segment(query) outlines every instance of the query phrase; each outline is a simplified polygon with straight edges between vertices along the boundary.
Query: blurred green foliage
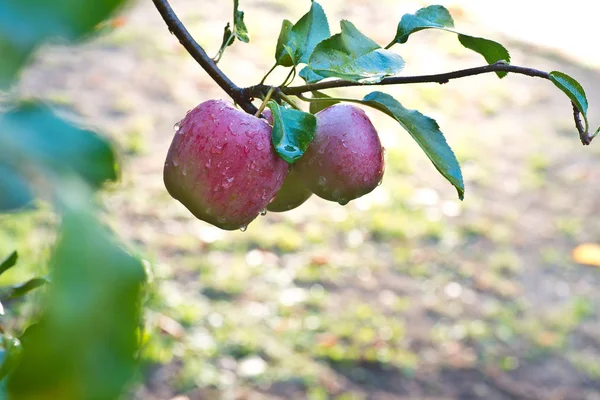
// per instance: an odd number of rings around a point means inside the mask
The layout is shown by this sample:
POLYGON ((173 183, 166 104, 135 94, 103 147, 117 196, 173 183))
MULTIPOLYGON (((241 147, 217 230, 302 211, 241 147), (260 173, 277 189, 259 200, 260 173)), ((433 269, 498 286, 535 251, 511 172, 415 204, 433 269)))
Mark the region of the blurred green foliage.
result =
MULTIPOLYGON (((96 133, 79 127, 54 112, 50 106, 34 101, 24 102, 9 96, 0 106, 0 197, 0 212, 17 212, 37 206, 35 197, 52 203, 61 221, 57 242, 51 253, 47 270, 48 278, 33 278, 23 283, 0 288, 0 300, 12 301, 43 285, 47 287, 24 333, 6 331, 11 322, 0 319, 2 338, 0 374, 0 398, 20 399, 105 400, 118 398, 134 373, 141 336, 141 311, 142 291, 146 276, 141 261, 122 248, 115 236, 95 216, 94 193, 103 183, 117 179, 116 158, 112 144, 96 133)), ((0 51, 3 57, 0 66, 0 89, 9 88, 34 50, 45 42, 58 40, 73 42, 92 35, 99 24, 123 5, 124 0, 59 0, 50 2, 37 0, 8 0, 0 3, 0 51)), ((1 274, 17 264, 17 252, 12 252, 0 265, 1 274)))

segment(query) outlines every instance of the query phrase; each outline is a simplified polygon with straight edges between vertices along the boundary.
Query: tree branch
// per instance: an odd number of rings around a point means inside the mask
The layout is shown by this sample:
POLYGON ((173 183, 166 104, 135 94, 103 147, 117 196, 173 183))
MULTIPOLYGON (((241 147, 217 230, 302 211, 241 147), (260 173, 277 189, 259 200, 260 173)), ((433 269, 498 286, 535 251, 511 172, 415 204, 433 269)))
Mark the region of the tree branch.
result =
POLYGON ((245 91, 240 88, 236 85, 222 72, 199 44, 193 38, 179 19, 169 4, 168 0, 152 0, 155 6, 168 27, 170 32, 176 36, 179 41, 187 51, 200 65, 208 74, 238 105, 248 113, 255 114, 257 109, 251 102, 245 91))
POLYGON ((507 72, 542 78, 549 79, 549 74, 543 71, 507 64, 504 62, 498 62, 493 64, 472 68, 454 71, 446 73, 427 75, 393 77, 385 78, 380 82, 373 84, 353 82, 342 80, 335 80, 297 86, 281 88, 282 92, 288 95, 294 95, 317 90, 322 90, 334 88, 358 86, 390 85, 401 84, 426 83, 435 83, 444 84, 449 82, 450 80, 492 72, 507 72))
MULTIPOLYGON (((249 87, 241 88, 234 84, 217 66, 190 34, 174 12, 167 0, 152 0, 155 6, 168 27, 170 32, 175 35, 186 50, 200 65, 217 84, 246 112, 252 114, 257 114, 258 109, 252 104, 251 100, 256 97, 262 97, 268 92, 272 93, 274 99, 280 101, 288 95, 295 95, 300 97, 304 93, 313 91, 344 87, 390 85, 420 83, 435 83, 444 84, 449 82, 450 80, 492 72, 503 72, 520 74, 528 76, 549 79, 549 73, 535 69, 511 65, 501 61, 488 65, 438 74, 411 76, 388 77, 377 83, 361 83, 342 80, 335 80, 290 87, 282 86, 277 88, 263 83, 249 87)), ((578 110, 574 104, 574 120, 582 142, 585 145, 589 144, 595 135, 589 135, 583 127, 578 110)))

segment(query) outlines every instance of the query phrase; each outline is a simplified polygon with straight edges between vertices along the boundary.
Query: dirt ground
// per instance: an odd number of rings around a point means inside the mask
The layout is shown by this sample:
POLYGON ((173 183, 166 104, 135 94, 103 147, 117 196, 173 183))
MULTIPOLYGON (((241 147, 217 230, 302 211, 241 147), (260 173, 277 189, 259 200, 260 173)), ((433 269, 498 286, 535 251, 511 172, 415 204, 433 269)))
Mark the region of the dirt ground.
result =
MULTIPOLYGON (((600 243, 600 142, 584 148, 578 140, 568 100, 547 81, 512 75, 500 80, 492 74, 447 83, 385 88, 405 106, 436 118, 462 165, 466 188, 465 202, 459 202, 453 189, 437 172, 407 134, 388 117, 368 109, 386 147, 387 169, 382 187, 344 207, 315 198, 291 213, 262 216, 243 232, 224 232, 197 220, 167 194, 162 184, 162 166, 176 123, 190 108, 207 99, 226 97, 170 35, 150 1, 138 1, 102 36, 75 48, 45 48, 24 75, 17 92, 27 97, 38 97, 75 110, 82 119, 114 139, 122 155, 122 182, 108 189, 104 198, 107 219, 127 243, 148 260, 154 273, 147 314, 148 338, 144 349, 142 374, 128 396, 143 400, 192 399, 547 399, 600 400, 600 270, 574 263, 570 252, 581 243, 600 243)), ((506 22, 502 31, 495 24, 478 22, 467 6, 455 1, 450 7, 460 31, 501 41, 511 51, 513 64, 566 72, 579 80, 587 90, 593 128, 600 122, 600 70, 589 66, 583 55, 516 38, 524 18, 506 22)), ((240 87, 257 83, 272 64, 275 42, 283 17, 295 21, 307 10, 309 1, 241 0, 252 42, 232 45, 219 65, 240 87)), ((420 2, 348 0, 323 0, 333 33, 338 30, 337 19, 346 18, 381 45, 390 42, 402 13, 416 11, 420 2)), ((452 33, 421 32, 396 49, 407 60, 406 75, 446 71, 484 64, 482 58, 462 48, 452 33)), ((173 6, 194 36, 214 54, 231 11, 229 1, 173 0, 173 6)), ((357 87, 333 93, 361 97, 370 90, 357 87)), ((269 80, 274 84, 284 80, 285 71, 277 71, 269 80)), ((574 33, 578 21, 570 19, 564 30, 574 33)), ((586 40, 575 38, 578 50, 586 40)))

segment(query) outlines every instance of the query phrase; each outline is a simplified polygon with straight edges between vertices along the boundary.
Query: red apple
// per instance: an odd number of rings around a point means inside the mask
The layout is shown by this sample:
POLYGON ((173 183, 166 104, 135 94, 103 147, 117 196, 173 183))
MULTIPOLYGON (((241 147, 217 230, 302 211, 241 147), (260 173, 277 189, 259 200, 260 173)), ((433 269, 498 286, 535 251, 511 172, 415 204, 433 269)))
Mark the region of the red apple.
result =
POLYGON ((281 187, 289 169, 289 165, 277 155, 271 144, 271 128, 266 121, 238 110, 229 103, 221 100, 209 100, 199 105, 188 113, 180 123, 167 155, 164 167, 164 182, 168 192, 185 206, 198 218, 226 230, 243 229, 263 211, 281 187))
POLYGON ((384 151, 381 145, 377 132, 364 111, 352 105, 344 104, 337 104, 323 110, 316 114, 317 122, 317 128, 314 139, 303 156, 294 165, 295 169, 307 188, 320 197, 345 205, 350 201, 370 192, 381 182, 384 172, 384 151))

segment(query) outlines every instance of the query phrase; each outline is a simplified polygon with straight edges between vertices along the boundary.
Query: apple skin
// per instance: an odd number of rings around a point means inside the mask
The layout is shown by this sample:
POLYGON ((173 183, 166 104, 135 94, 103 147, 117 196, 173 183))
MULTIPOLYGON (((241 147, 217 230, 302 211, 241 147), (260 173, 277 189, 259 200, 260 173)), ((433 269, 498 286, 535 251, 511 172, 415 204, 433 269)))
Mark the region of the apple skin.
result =
POLYGON ((319 197, 345 205, 350 201, 370 192, 377 187, 383 178, 384 170, 384 150, 381 145, 377 132, 364 111, 352 105, 346 104, 336 104, 325 109, 316 114, 317 122, 317 128, 314 139, 303 156, 294 165, 295 169, 305 186, 319 197))
POLYGON ((273 212, 284 212, 296 208, 305 202, 313 194, 309 189, 305 187, 302 179, 295 170, 293 164, 289 173, 285 179, 281 188, 277 193, 276 196, 271 203, 267 206, 267 210, 273 212))
POLYGON ((243 229, 263 211, 281 187, 289 169, 289 165, 277 155, 271 144, 271 128, 266 121, 245 113, 234 108, 230 103, 220 100, 208 100, 187 113, 174 136, 164 166, 163 176, 165 185, 170 195, 181 202, 198 218, 225 230, 243 229))

